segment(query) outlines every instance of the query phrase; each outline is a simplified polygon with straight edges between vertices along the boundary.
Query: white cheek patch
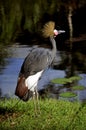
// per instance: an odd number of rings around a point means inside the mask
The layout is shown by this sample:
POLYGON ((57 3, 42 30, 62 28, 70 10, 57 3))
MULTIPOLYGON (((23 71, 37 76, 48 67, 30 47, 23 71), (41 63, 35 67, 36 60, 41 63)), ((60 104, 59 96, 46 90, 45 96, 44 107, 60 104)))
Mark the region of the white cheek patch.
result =
POLYGON ((37 86, 39 78, 40 78, 43 72, 43 70, 39 72, 38 72, 34 75, 29 76, 25 81, 25 84, 28 88, 29 89, 32 91, 34 91, 34 88, 37 86))
POLYGON ((54 30, 54 35, 57 36, 58 34, 58 32, 55 28, 54 30))

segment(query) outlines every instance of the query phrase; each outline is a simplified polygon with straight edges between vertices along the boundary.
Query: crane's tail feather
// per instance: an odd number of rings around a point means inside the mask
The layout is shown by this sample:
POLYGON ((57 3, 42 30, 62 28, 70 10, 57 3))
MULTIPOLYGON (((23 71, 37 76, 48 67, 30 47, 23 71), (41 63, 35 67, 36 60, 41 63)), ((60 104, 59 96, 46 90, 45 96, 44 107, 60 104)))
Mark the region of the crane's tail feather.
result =
POLYGON ((25 82, 25 77, 23 75, 19 77, 18 80, 15 92, 16 97, 17 96, 24 101, 28 101, 32 94, 32 93, 29 89, 28 91, 28 87, 26 87, 25 82))

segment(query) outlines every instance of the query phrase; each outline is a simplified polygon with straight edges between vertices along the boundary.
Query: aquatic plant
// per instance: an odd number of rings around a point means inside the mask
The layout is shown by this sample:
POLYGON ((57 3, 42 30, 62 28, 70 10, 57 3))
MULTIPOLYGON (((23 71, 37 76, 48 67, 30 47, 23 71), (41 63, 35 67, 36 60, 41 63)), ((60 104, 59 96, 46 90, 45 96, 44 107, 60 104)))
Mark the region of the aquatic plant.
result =
POLYGON ((79 76, 73 76, 69 78, 58 78, 51 80, 52 83, 59 84, 63 84, 72 83, 74 81, 80 80, 82 78, 79 76))
POLYGON ((67 98, 71 98, 76 96, 76 94, 72 92, 64 92, 59 95, 61 97, 67 98))
POLYGON ((84 86, 80 86, 76 85, 78 86, 73 86, 72 89, 75 90, 84 90, 86 88, 84 86))

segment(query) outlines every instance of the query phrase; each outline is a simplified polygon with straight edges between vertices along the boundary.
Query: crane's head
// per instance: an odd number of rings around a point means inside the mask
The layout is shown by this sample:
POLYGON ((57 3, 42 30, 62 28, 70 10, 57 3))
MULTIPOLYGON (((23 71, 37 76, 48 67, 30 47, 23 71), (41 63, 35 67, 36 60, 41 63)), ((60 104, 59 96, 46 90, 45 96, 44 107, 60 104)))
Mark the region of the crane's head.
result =
POLYGON ((55 27, 55 22, 51 21, 49 21, 49 22, 45 24, 42 30, 42 33, 45 38, 51 37, 55 37, 59 34, 64 33, 66 32, 63 30, 56 30, 55 27))

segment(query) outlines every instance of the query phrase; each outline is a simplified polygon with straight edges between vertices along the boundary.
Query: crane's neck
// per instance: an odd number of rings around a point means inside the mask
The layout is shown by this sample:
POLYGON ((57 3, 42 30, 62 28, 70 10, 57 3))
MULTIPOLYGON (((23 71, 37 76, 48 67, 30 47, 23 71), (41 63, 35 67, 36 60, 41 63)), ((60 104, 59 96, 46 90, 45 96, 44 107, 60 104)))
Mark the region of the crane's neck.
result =
POLYGON ((57 49, 56 48, 56 42, 54 38, 55 37, 50 37, 50 41, 52 45, 51 55, 52 61, 54 60, 56 53, 57 49))
POLYGON ((52 52, 56 54, 56 50, 57 50, 56 46, 56 42, 54 38, 55 37, 50 37, 50 41, 52 45, 52 52))

